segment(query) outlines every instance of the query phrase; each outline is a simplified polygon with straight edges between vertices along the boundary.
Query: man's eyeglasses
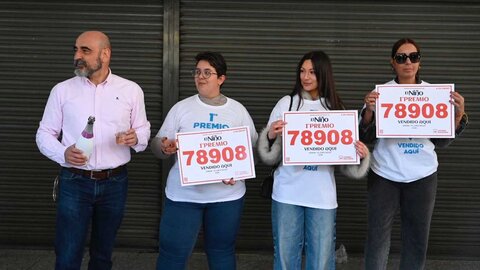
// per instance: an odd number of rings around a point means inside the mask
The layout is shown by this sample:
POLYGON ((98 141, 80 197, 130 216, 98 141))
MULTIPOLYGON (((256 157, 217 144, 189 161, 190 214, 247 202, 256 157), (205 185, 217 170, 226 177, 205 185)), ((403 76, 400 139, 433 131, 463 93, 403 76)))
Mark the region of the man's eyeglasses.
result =
POLYGON ((191 71, 192 76, 196 78, 199 77, 200 77, 201 74, 203 74, 203 77, 207 79, 213 74, 217 74, 217 73, 210 71, 212 70, 206 69, 202 71, 201 69, 195 69, 191 71))
POLYGON ((396 63, 399 64, 404 64, 408 58, 410 59, 411 63, 417 63, 420 61, 421 57, 420 53, 418 52, 413 52, 408 55, 404 53, 399 53, 395 54, 394 58, 396 63))

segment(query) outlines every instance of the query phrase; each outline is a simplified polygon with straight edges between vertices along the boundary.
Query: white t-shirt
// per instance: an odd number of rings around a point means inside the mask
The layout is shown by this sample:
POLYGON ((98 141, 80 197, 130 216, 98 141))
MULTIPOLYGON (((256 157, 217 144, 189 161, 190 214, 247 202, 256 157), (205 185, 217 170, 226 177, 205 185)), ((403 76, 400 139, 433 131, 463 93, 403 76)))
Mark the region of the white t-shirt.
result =
MULTIPOLYGON (((395 182, 407 183, 415 181, 430 175, 436 171, 438 166, 438 162, 434 144, 427 138, 378 138, 375 144, 372 158, 371 169, 380 176, 395 182)), ((397 83, 393 80, 385 84, 395 84, 397 83)), ((421 84, 429 84, 422 81, 421 84)))
MULTIPOLYGON (((274 184, 273 188, 272 199, 279 202, 289 204, 321 209, 337 209, 336 187, 334 175, 334 167, 329 165, 309 165, 283 166, 281 163, 274 173, 274 184)), ((283 118, 283 112, 289 111, 290 100, 290 96, 285 96, 278 101, 271 113, 268 125, 270 126, 272 122, 276 121, 283 118)), ((303 103, 298 111, 323 111, 328 109, 323 107, 319 100, 309 100, 303 99, 303 103)), ((291 111, 297 111, 299 96, 295 95, 293 99, 291 111)))
MULTIPOLYGON (((219 106, 213 106, 203 103, 197 95, 186 98, 178 102, 172 107, 156 137, 166 137, 169 139, 175 139, 175 133, 182 132, 229 128, 241 126, 248 126, 250 130, 253 147, 258 137, 254 124, 248 112, 244 106, 231 98, 227 98, 227 102, 223 105, 219 106)), ((179 167, 177 157, 175 163, 170 170, 167 180, 166 191, 166 195, 170 200, 177 201, 200 203, 206 203, 237 200, 242 197, 246 190, 244 181, 239 181, 233 186, 220 183, 190 186, 181 186, 179 172, 179 167)))

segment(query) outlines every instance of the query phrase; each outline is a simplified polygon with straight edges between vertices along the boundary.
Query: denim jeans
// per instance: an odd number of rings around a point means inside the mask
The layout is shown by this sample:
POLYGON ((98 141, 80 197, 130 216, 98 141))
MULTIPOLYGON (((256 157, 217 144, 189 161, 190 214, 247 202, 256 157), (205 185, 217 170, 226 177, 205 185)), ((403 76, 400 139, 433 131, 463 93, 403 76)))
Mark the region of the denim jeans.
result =
POLYGON ((336 209, 319 209, 300 206, 282 203, 272 200, 272 221, 274 244, 274 270, 298 270, 302 269, 302 252, 305 246, 305 270, 330 270, 335 269, 335 248, 336 234, 335 230, 336 218, 336 209))
POLYGON ((368 178, 368 230, 366 247, 365 252, 365 270, 381 270, 386 269, 390 245, 390 241, 393 222, 397 211, 400 207, 402 250, 401 248, 400 270, 417 270, 424 269, 428 244, 428 240, 431 220, 434 206, 437 186, 437 174, 435 173, 422 179, 408 183, 401 183, 395 182, 385 179, 370 171, 368 178))
POLYGON ((239 229, 241 216, 243 209, 244 199, 243 197, 237 200, 213 203, 200 203, 178 202, 166 199, 159 229, 159 254, 157 260, 157 270, 181 270, 186 269, 188 259, 192 252, 196 242, 198 234, 203 222, 204 245, 210 270, 231 270, 236 269, 235 247, 237 234, 239 229))
POLYGON ((126 169, 119 175, 103 180, 93 180, 73 173, 63 167, 60 174, 59 191, 57 203, 56 232, 55 246, 56 258, 55 270, 80 269, 82 261, 84 248, 90 225, 91 229, 89 270, 103 270, 112 268, 111 256, 117 231, 122 221, 127 194, 128 178, 126 169))

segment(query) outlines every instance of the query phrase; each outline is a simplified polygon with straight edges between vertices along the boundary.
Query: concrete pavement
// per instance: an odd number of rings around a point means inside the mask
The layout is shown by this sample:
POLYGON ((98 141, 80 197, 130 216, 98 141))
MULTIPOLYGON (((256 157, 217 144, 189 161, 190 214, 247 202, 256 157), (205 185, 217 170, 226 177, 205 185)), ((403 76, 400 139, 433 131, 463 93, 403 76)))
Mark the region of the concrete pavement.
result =
MULTIPOLYGON (((51 250, 0 249, 0 270, 54 270, 55 253, 51 250)), ((150 251, 146 252, 127 250, 115 250, 113 257, 114 266, 112 270, 144 270, 155 269, 155 264, 157 253, 150 251)), ((272 269, 272 254, 268 253, 238 253, 237 270, 267 270, 272 269)), ((436 260, 430 259, 427 263, 426 269, 437 270, 476 270, 480 269, 480 257, 478 261, 444 260, 436 260)), ((337 263, 337 270, 363 270, 361 256, 348 256, 346 262, 341 263, 337 263)), ((205 253, 195 252, 189 262, 188 270, 208 270, 205 253)), ((388 270, 393 270, 398 269, 398 256, 394 255, 389 261, 388 270)), ((84 259, 81 270, 87 270, 86 265, 88 261, 88 253, 84 259)))

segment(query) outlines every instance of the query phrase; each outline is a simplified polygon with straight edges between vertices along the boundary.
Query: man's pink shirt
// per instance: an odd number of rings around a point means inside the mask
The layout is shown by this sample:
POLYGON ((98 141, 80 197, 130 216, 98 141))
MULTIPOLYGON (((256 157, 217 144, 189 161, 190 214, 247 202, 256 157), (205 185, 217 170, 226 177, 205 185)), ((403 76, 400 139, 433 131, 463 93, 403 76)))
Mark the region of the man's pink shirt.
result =
POLYGON ((143 90, 134 82, 110 73, 106 80, 96 86, 86 78, 77 76, 57 84, 52 90, 48 99, 46 107, 36 135, 37 145, 41 153, 64 167, 72 167, 72 165, 65 162, 64 154, 67 147, 75 143, 86 125, 89 116, 95 116, 94 131, 94 150, 87 164, 79 168, 90 170, 98 170, 118 167, 130 161, 130 147, 116 144, 115 133, 122 130, 135 129, 138 139, 138 144, 132 147, 136 152, 143 151, 147 147, 150 136, 150 125, 146 115, 143 90), (58 139, 61 134, 61 143, 58 139))

